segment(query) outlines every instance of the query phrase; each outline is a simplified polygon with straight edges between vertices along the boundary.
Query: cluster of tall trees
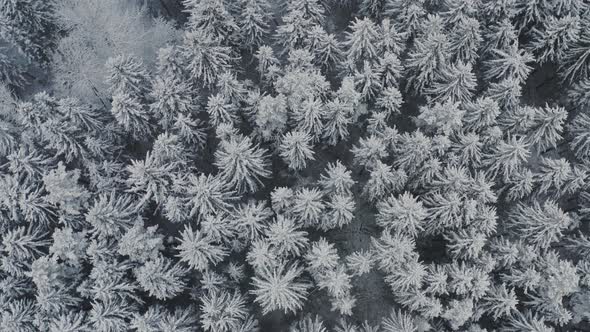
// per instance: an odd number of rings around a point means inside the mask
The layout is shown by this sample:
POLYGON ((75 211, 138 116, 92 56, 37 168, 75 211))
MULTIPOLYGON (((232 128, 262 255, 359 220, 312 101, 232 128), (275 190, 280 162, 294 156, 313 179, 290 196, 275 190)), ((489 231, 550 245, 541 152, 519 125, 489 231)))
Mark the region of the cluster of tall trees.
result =
POLYGON ((0 330, 13 332, 170 331, 249 332, 275 330, 298 332, 559 331, 589 328, 590 315, 590 6, 585 0, 289 0, 182 0, 186 19, 159 17, 131 0, 0 0, 0 330), (370 304, 363 293, 372 287, 388 294, 370 304), (281 315, 284 327, 267 325, 271 315, 281 315), (379 307, 384 316, 366 315, 366 306, 379 307))

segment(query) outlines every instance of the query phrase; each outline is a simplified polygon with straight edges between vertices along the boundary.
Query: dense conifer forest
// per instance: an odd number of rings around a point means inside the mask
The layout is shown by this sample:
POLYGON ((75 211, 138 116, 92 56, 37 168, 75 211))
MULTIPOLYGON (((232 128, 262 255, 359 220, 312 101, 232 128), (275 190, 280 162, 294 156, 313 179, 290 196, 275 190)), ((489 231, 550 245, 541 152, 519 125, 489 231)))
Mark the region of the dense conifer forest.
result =
POLYGON ((0 0, 0 332, 491 332, 590 331, 590 2, 583 0, 0 0))

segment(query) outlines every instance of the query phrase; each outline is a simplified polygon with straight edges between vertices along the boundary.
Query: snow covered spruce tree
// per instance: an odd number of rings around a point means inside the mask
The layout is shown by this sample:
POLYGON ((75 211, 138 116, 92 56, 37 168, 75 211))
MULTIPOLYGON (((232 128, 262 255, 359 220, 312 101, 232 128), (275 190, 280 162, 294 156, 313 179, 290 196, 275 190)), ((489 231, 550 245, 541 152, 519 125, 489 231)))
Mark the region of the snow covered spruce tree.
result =
POLYGON ((379 0, 337 1, 199 0, 134 2, 111 0, 0 0, 0 332, 197 332, 399 332, 586 331, 590 323, 590 5, 584 0, 379 0))

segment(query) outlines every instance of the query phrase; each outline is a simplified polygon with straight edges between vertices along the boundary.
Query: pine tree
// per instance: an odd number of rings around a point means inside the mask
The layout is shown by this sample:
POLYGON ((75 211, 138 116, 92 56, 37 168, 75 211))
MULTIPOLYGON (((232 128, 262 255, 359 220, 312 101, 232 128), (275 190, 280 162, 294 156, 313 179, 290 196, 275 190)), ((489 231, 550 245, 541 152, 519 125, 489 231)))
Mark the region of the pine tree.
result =
POLYGON ((431 89, 427 90, 429 94, 433 95, 432 101, 445 100, 449 99, 453 101, 464 102, 471 100, 477 85, 476 78, 472 71, 472 66, 469 64, 460 63, 459 63, 448 66, 440 72, 440 77, 436 80, 431 89))
POLYGON ((122 195, 118 195, 113 192, 110 195, 102 194, 95 200, 91 208, 89 208, 86 217, 86 221, 93 227, 92 231, 96 233, 100 236, 120 236, 133 226, 138 215, 137 205, 134 201, 131 196, 122 195))
POLYGON ((329 145, 336 145, 339 141, 347 139, 349 135, 348 125, 352 123, 350 115, 352 112, 351 106, 343 102, 339 98, 329 102, 325 106, 325 113, 324 111, 325 122, 323 130, 323 138, 326 139, 329 145))
POLYGON ((515 109, 519 103, 522 95, 522 91, 521 82, 516 78, 509 78, 501 81, 497 83, 491 83, 489 88, 485 96, 495 101, 501 108, 506 110, 515 109))
POLYGON ((218 93, 214 95, 209 96, 207 104, 207 112, 209 115, 209 120, 213 126, 218 126, 219 124, 226 123, 232 124, 238 122, 238 116, 236 108, 230 101, 218 93))
POLYGON ((131 133, 134 138, 140 140, 150 136, 152 132, 151 118, 147 109, 138 98, 130 94, 118 90, 112 97, 112 105, 111 112, 117 121, 125 131, 131 133))
MULTIPOLYGON (((11 87, 22 88, 26 81, 24 74, 25 70, 24 66, 18 63, 15 56, 11 56, 8 47, 0 47, 0 82, 7 87, 5 88, 11 87)), ((4 87, 0 88, 0 89, 4 89, 4 87)))
POLYGON ((525 82, 533 68, 527 64, 535 61, 534 56, 523 49, 519 49, 518 44, 514 43, 506 50, 492 49, 492 58, 486 62, 487 69, 485 73, 485 78, 488 80, 515 79, 521 83, 525 82))
POLYGON ((215 39, 224 40, 228 39, 233 33, 239 29, 232 16, 226 7, 226 4, 220 0, 183 0, 183 4, 189 16, 187 24, 189 28, 195 31, 203 32, 210 35, 215 39))
POLYGON ((89 328, 85 319, 85 314, 82 312, 71 311, 67 311, 67 312, 59 315, 59 316, 52 318, 49 328, 49 332, 70 332, 83 331, 81 332, 89 331, 89 328))
POLYGON ((382 162, 379 161, 371 168, 369 178, 363 188, 363 194, 368 196, 368 201, 375 202, 389 194, 401 190, 407 181, 407 174, 402 170, 394 170, 393 167, 382 162))
POLYGON ((30 60, 37 61, 47 61, 53 44, 52 35, 57 28, 54 8, 56 4, 52 1, 26 0, 3 0, 0 4, 0 37, 17 47, 20 52, 30 60))
MULTIPOLYGON (((513 45, 518 43, 518 33, 509 18, 504 18, 497 24, 492 25, 484 36, 485 43, 484 48, 484 53, 488 55, 494 50, 501 50, 505 51, 510 49, 513 45)), ((511 1, 513 0, 506 0, 511 1)))
POLYGON ((326 174, 322 174, 318 183, 322 186, 325 193, 345 195, 351 195, 351 190, 352 186, 356 183, 351 176, 351 172, 338 160, 334 163, 329 163, 326 168, 326 174))
POLYGON ((307 269, 314 275, 319 276, 329 270, 335 269, 338 264, 339 257, 337 250, 332 243, 330 243, 323 238, 318 239, 320 240, 312 242, 310 248, 305 256, 307 263, 307 269))
MULTIPOLYGON (((230 69, 234 59, 231 53, 230 47, 220 45, 220 42, 211 35, 205 32, 199 30, 185 33, 185 43, 183 51, 186 57, 190 60, 188 64, 188 69, 193 79, 202 82, 202 86, 211 86, 217 79, 220 74, 230 69)), ((210 1, 221 2, 217 0, 210 1)))
POLYGON ((210 214, 214 214, 229 211, 231 207, 231 202, 237 198, 235 192, 218 176, 200 174, 199 176, 191 174, 187 180, 187 184, 184 190, 191 207, 190 215, 195 216, 204 217, 210 214))
POLYGON ((372 255, 371 251, 356 251, 349 255, 345 258, 347 267, 352 274, 359 276, 368 273, 372 270, 374 261, 372 255))
POLYGON ((555 331, 550 327, 545 324, 545 319, 534 314, 530 310, 526 310, 524 313, 517 311, 513 316, 509 318, 507 325, 503 327, 507 332, 528 331, 550 332, 555 331))
POLYGON ((132 260, 144 263, 148 261, 157 259, 160 251, 164 250, 163 239, 163 235, 157 233, 158 225, 148 227, 144 227, 144 222, 139 218, 134 225, 125 233, 119 242, 118 251, 119 254, 127 256, 132 260))
POLYGON ((296 265, 288 266, 284 264, 280 264, 274 268, 263 267, 257 271, 257 275, 252 278, 252 286, 255 288, 249 292, 257 297, 253 300, 261 306, 263 315, 275 310, 281 310, 288 314, 290 312, 295 313, 303 307, 303 301, 308 293, 307 289, 308 285, 298 280, 303 270, 296 265))
POLYGON ((590 137, 589 133, 588 128, 590 128, 590 117, 583 113, 578 113, 573 119, 569 125, 569 129, 570 135, 572 139, 569 144, 578 159, 587 160, 590 155, 590 137))
POLYGON ((462 126, 462 119, 465 112, 464 110, 459 109, 460 102, 454 101, 450 98, 448 98, 442 102, 436 102, 431 107, 425 106, 420 107, 420 114, 417 118, 418 125, 424 127, 429 131, 439 134, 442 134, 447 136, 459 131, 462 126))
POLYGON ((296 130, 308 134, 310 141, 317 142, 322 132, 324 113, 324 106, 320 99, 313 98, 303 100, 298 106, 300 107, 295 108, 292 115, 296 130))
POLYGON ((491 154, 486 156, 484 160, 484 164, 489 166, 488 173, 495 177, 501 172, 504 179, 515 173, 528 159, 530 155, 529 147, 525 142, 523 138, 517 138, 513 136, 506 141, 500 141, 491 154))
POLYGON ((249 138, 243 137, 234 137, 227 141, 222 141, 219 147, 215 153, 215 164, 220 170, 220 177, 239 193, 247 192, 255 192, 261 183, 261 178, 267 178, 272 174, 268 169, 268 161, 266 155, 266 151, 258 146, 253 144, 249 138))
POLYGON ((329 34, 320 26, 314 26, 310 34, 309 46, 314 54, 315 62, 324 69, 331 69, 342 61, 343 52, 341 43, 334 34, 329 34))
POLYGON ((368 61, 374 60, 378 55, 378 40, 380 39, 378 28, 374 22, 369 18, 356 18, 354 22, 351 23, 350 30, 346 32, 346 37, 345 46, 348 48, 346 53, 348 58, 355 62, 361 59, 368 61))
POLYGON ((395 89, 398 85, 398 80, 402 77, 403 67, 397 55, 393 54, 395 53, 385 52, 383 56, 379 58, 378 64, 376 68, 381 78, 381 86, 385 89, 395 89))
POLYGON ((429 87, 438 76, 441 69, 445 68, 447 61, 450 57, 450 44, 446 35, 438 30, 431 33, 426 33, 415 40, 414 47, 409 53, 407 61, 405 65, 407 78, 407 90, 411 89, 414 94, 420 94, 424 88, 429 87))
POLYGON ((571 45, 571 47, 567 48, 564 56, 560 65, 561 75, 564 81, 571 83, 579 79, 585 79, 590 77, 590 35, 588 32, 588 21, 582 21, 582 25, 580 29, 580 33, 578 36, 578 40, 571 45))
POLYGON ((301 188, 296 191, 290 211, 301 223, 307 226, 317 226, 321 219, 325 207, 322 201, 322 192, 316 188, 301 188))
POLYGON ((385 145, 383 139, 373 135, 359 139, 358 145, 355 145, 351 150, 354 156, 355 163, 364 167, 371 167, 375 164, 382 159, 387 157, 388 153, 385 145))
POLYGON ((281 50, 280 55, 288 54, 294 50, 302 48, 305 44, 309 37, 309 33, 315 24, 308 16, 308 18, 304 17, 304 13, 301 11, 295 10, 297 11, 289 11, 286 15, 282 17, 282 23, 276 27, 276 31, 274 37, 278 46, 279 46, 281 50))
POLYGON ((285 96, 279 94, 277 97, 267 96, 262 97, 256 108, 256 112, 254 116, 254 121, 256 125, 256 132, 266 141, 278 140, 286 129, 288 118, 288 111, 285 96))
POLYGON ((89 313, 88 320, 93 329, 100 331, 123 331, 127 328, 128 323, 132 316, 132 309, 130 305, 120 300, 109 300, 107 301, 92 301, 91 304, 92 307, 89 313))
POLYGON ((384 88, 379 96, 376 100, 375 104, 379 107, 384 111, 385 111, 388 116, 395 113, 400 113, 400 108, 403 103, 403 98, 399 90, 395 87, 387 87, 389 88, 384 88))
POLYGON ((531 128, 527 136, 529 142, 532 146, 537 147, 541 152, 549 148, 556 148, 558 141, 562 138, 561 133, 563 129, 563 125, 567 117, 567 113, 565 109, 561 107, 551 107, 548 105, 542 108, 535 108, 535 112, 532 121, 531 128))
POLYGON ((328 332, 319 316, 312 317, 311 315, 307 315, 303 318, 298 320, 291 325, 289 332, 328 332))
POLYGON ((427 216, 427 212, 423 205, 411 194, 406 192, 397 197, 391 196, 377 204, 377 208, 379 212, 377 216, 377 223, 381 226, 391 231, 405 233, 415 237, 419 232, 423 230, 423 224, 427 216))
POLYGON ((257 49, 264 41, 270 31, 269 21, 272 19, 271 5, 266 1, 244 0, 241 5, 242 5, 240 16, 237 23, 238 24, 243 46, 248 49, 257 49))
POLYGON ((277 58, 275 57, 273 49, 269 46, 265 45, 260 45, 254 55, 254 57, 258 63, 257 68, 259 75, 264 78, 268 73, 271 66, 276 66, 279 62, 277 58))
POLYGON ((106 81, 110 87, 110 91, 113 93, 119 92, 120 93, 128 94, 140 100, 145 96, 149 86, 149 77, 142 61, 134 56, 126 55, 118 55, 120 56, 110 58, 107 60, 106 67, 107 72, 106 81))
POLYGON ((300 12, 306 20, 310 20, 313 24, 322 25, 324 21, 325 13, 324 5, 320 1, 316 0, 294 0, 294 1, 287 3, 287 12, 300 12))
POLYGON ((228 253, 226 249, 217 243, 209 236, 198 230, 193 231, 192 227, 188 224, 184 229, 179 240, 179 244, 176 248, 179 252, 178 256, 182 262, 186 262, 190 267, 198 271, 202 271, 207 270, 210 264, 215 265, 221 262, 228 253))
POLYGON ((450 36, 450 50, 456 60, 461 63, 472 64, 477 60, 480 47, 482 42, 482 38, 480 32, 480 25, 477 19, 469 17, 463 19, 457 24, 455 26, 450 36))
POLYGON ((43 176, 43 182, 48 195, 44 198, 48 202, 59 206, 60 210, 69 215, 79 215, 82 209, 86 208, 90 193, 86 189, 78 184, 80 176, 80 170, 78 169, 67 171, 64 164, 60 162, 57 167, 57 169, 52 170, 43 176))
POLYGON ((48 235, 40 229, 29 226, 28 228, 21 226, 5 232, 2 241, 2 251, 7 253, 7 254, 20 260, 36 259, 44 254, 44 248, 50 246, 50 241, 43 239, 48 235))
POLYGON ((496 120, 500 113, 499 105, 492 99, 488 97, 480 97, 472 102, 467 102, 462 105, 466 112, 463 117, 463 128, 467 130, 473 130, 479 132, 496 124, 496 120))
POLYGON ((86 250, 88 246, 88 241, 86 238, 86 232, 76 232, 69 228, 65 228, 61 229, 56 229, 53 234, 53 243, 49 249, 49 253, 58 257, 63 261, 75 266, 81 263, 86 257, 86 250))
POLYGON ((410 315, 405 312, 401 310, 392 310, 390 314, 381 321, 381 327, 384 332, 409 332, 416 331, 416 328, 414 320, 410 315))
POLYGON ((266 235, 270 243, 278 254, 285 256, 293 255, 296 256, 301 256, 303 250, 307 245, 308 241, 307 237, 308 233, 300 230, 294 220, 279 215, 274 222, 270 224, 266 231, 266 235))
POLYGON ((549 61, 559 63, 564 57, 568 49, 577 42, 580 29, 579 17, 566 16, 561 18, 557 18, 553 16, 549 16, 544 31, 533 29, 533 40, 531 43, 531 50, 537 54, 538 62, 542 64, 549 61))
POLYGON ((395 147, 395 151, 397 154, 394 165, 401 168, 409 175, 415 172, 415 171, 430 155, 432 148, 432 143, 429 137, 425 136, 421 131, 415 131, 411 133, 405 133, 401 135, 399 144, 395 147))
POLYGON ((279 147, 280 155, 289 168, 297 171, 305 168, 308 160, 314 160, 314 152, 310 143, 311 137, 303 131, 292 131, 285 134, 279 147))
POLYGON ((187 271, 179 265, 175 264, 173 266, 173 261, 169 258, 159 257, 155 259, 148 261, 134 270, 137 280, 143 289, 153 296, 159 299, 169 299, 176 296, 183 290, 186 285, 185 281, 183 279, 187 271))
POLYGON ((273 215, 271 209, 267 207, 265 201, 258 201, 250 200, 248 203, 240 205, 232 215, 233 221, 236 225, 239 235, 251 241, 258 239, 263 235, 265 230, 268 226, 268 221, 273 215))
POLYGON ((368 101, 373 99, 382 89, 381 79, 380 72, 371 66, 368 61, 364 61, 363 65, 362 70, 356 70, 354 77, 355 86, 359 91, 363 99, 368 101))
POLYGON ((548 248, 551 243, 559 240, 563 236, 562 232, 568 228, 572 222, 571 217, 565 212, 553 201, 548 200, 542 206, 539 202, 535 202, 530 206, 519 204, 510 215, 509 223, 513 228, 516 234, 526 240, 527 242, 540 248, 548 248))
POLYGON ((152 89, 149 96, 153 101, 149 105, 150 110, 155 116, 165 130, 172 127, 178 115, 186 116, 197 108, 196 99, 193 92, 193 86, 185 80, 172 75, 163 75, 157 77, 152 83, 152 89))
POLYGON ((502 284, 499 286, 492 286, 488 292, 487 296, 483 298, 483 303, 484 311, 494 318, 494 319, 498 319, 504 316, 512 317, 513 312, 517 312, 516 306, 518 305, 518 300, 514 291, 514 289, 507 289, 506 284, 502 284))
POLYGON ((328 212, 323 221, 321 225, 323 229, 340 228, 351 223, 354 217, 355 203, 352 196, 344 195, 340 195, 336 194, 331 196, 329 201, 326 205, 328 212))
POLYGON ((294 193, 292 189, 287 187, 278 187, 274 188, 271 194, 271 204, 273 209, 275 213, 280 214, 290 209, 293 205, 293 201, 294 193))
POLYGON ((237 291, 232 293, 224 290, 208 292, 200 299, 202 303, 200 307, 202 313, 200 320, 201 324, 205 330, 210 331, 228 332, 237 330, 242 322, 247 318, 247 312, 245 304, 245 298, 237 291))

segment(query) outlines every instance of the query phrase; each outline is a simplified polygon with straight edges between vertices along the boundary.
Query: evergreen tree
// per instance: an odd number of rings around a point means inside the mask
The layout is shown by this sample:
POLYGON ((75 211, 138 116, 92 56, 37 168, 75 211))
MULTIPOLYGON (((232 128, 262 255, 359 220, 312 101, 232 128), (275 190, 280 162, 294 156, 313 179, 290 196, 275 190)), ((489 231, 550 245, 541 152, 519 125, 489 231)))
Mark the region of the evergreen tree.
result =
POLYGON ((444 69, 450 56, 450 45, 447 36, 440 31, 434 31, 431 33, 426 33, 415 40, 414 47, 409 53, 407 61, 405 65, 407 78, 407 90, 411 90, 416 94, 420 94, 424 88, 429 87, 438 76, 441 69, 444 69))
POLYGON ((131 133, 138 140, 151 135, 152 131, 152 126, 150 123, 151 118, 147 109, 138 98, 130 94, 119 91, 113 95, 111 113, 124 130, 131 133))
MULTIPOLYGON (((183 52, 189 60, 188 69, 193 79, 201 82, 203 86, 209 86, 214 83, 220 74, 230 69, 234 59, 231 53, 231 48, 226 46, 222 46, 218 40, 210 34, 201 30, 187 32, 185 36, 183 52)), ((217 0, 203 0, 207 2, 222 2, 217 0)))
POLYGON ((348 125, 352 123, 351 115, 352 111, 351 106, 343 102, 339 98, 329 102, 325 106, 325 113, 324 111, 325 122, 323 130, 323 138, 326 139, 329 145, 336 145, 339 141, 347 139, 349 135, 348 125))
POLYGON ((245 298, 238 292, 231 293, 227 291, 217 291, 207 292, 201 299, 202 303, 200 307, 202 312, 200 320, 204 330, 211 331, 227 332, 239 329, 240 325, 247 317, 247 311, 245 305, 245 298))
POLYGON ((308 241, 307 237, 308 233, 300 230, 294 220, 278 215, 275 221, 269 225, 266 231, 266 235, 270 243, 274 249, 279 255, 286 256, 292 255, 297 257, 302 255, 304 249, 307 245, 308 241))
POLYGON ((183 0, 183 4, 186 9, 184 10, 189 14, 188 23, 188 27, 195 31, 203 32, 210 35, 215 39, 224 40, 228 39, 233 33, 239 29, 233 17, 226 7, 226 3, 220 0, 183 0))
POLYGON ((402 170, 396 170, 391 166, 379 161, 370 169, 370 176, 363 188, 363 194, 368 196, 368 201, 375 202, 389 194, 401 190, 407 181, 407 174, 402 170))
POLYGON ((272 174, 268 169, 268 163, 265 150, 253 144, 249 138, 245 137, 234 137, 227 141, 222 141, 219 147, 215 153, 215 164, 220 170, 220 177, 240 193, 248 191, 255 192, 261 183, 261 178, 267 178, 272 174))
POLYGON ((221 262, 228 253, 226 249, 218 244, 209 236, 198 230, 193 230, 189 224, 184 229, 179 240, 179 244, 176 248, 179 252, 180 261, 185 262, 192 268, 198 271, 202 271, 207 270, 210 264, 215 265, 221 262))
POLYGON ((507 50, 492 49, 493 57, 486 62, 487 69, 484 77, 489 80, 514 79, 523 84, 532 70, 532 67, 528 63, 534 62, 535 58, 529 53, 524 50, 519 48, 517 42, 509 46, 507 50))
POLYGON ((364 167, 370 167, 374 165, 379 161, 384 158, 388 156, 386 146, 381 138, 373 135, 365 138, 361 138, 358 143, 358 145, 355 145, 351 150, 354 155, 355 163, 364 167))
POLYGON ((536 201, 531 207, 520 203, 510 215, 510 223, 517 235, 521 237, 531 244, 543 248, 548 248, 551 243, 560 239, 562 235, 562 231, 568 228, 572 222, 571 217, 566 213, 553 201, 547 201, 542 205, 536 201))
POLYGON ((401 310, 394 310, 387 316, 382 320, 381 325, 384 332, 402 332, 416 331, 416 328, 414 320, 410 315, 401 310))
POLYGON ((93 231, 103 236, 121 235, 126 231, 133 226, 138 214, 137 204, 133 201, 132 196, 118 195, 113 192, 109 195, 103 194, 98 197, 92 206, 88 211, 86 215, 86 221, 92 225, 93 231))
POLYGON ((348 58, 355 62, 361 59, 368 61, 376 59, 378 55, 378 40, 380 39, 378 28, 374 22, 369 18, 356 18, 354 22, 350 25, 350 31, 346 31, 346 37, 345 46, 348 48, 346 53, 348 58))
POLYGON ((147 261, 141 266, 134 270, 137 280, 143 289, 153 296, 159 299, 169 299, 179 294, 187 284, 183 281, 186 271, 179 265, 173 264, 171 260, 163 257, 159 257, 155 259, 147 261))
POLYGON ((351 176, 351 172, 338 160, 334 163, 329 163, 326 168, 326 174, 322 174, 318 182, 323 188, 325 193, 336 194, 341 194, 350 195, 352 186, 356 183, 351 176))
POLYGON ((237 23, 239 28, 243 46, 248 49, 255 49, 262 45, 264 41, 270 32, 269 20, 272 18, 271 5, 266 1, 244 0, 241 4, 242 6, 240 16, 237 23))
POLYGON ((232 124, 238 121, 238 115, 235 106, 228 100, 220 94, 217 94, 209 96, 207 104, 207 112, 209 116, 210 121, 213 126, 218 126, 219 124, 226 123, 232 124))
POLYGON ((328 211, 328 215, 324 219, 323 223, 321 225, 323 229, 340 228, 351 223, 354 217, 355 203, 352 196, 342 195, 335 194, 331 196, 330 201, 326 205, 328 211))
POLYGON ((432 101, 451 99, 453 101, 466 102, 471 100, 477 84, 475 76, 472 71, 472 65, 462 63, 458 63, 455 65, 450 65, 440 73, 440 78, 433 84, 432 88, 428 90, 429 94, 433 95, 432 101))
POLYGON ((479 51, 482 41, 482 37, 480 31, 480 25, 477 19, 469 17, 460 20, 454 27, 450 37, 450 50, 456 60, 463 63, 472 64, 477 60, 479 51))
POLYGON ((513 289, 507 289, 505 284, 501 284, 500 286, 496 287, 492 287, 489 291, 487 296, 483 298, 484 310, 487 313, 495 319, 498 319, 503 316, 511 317, 513 312, 517 312, 516 306, 518 305, 518 301, 516 297, 515 293, 513 289))
POLYGON ((307 289, 308 285, 298 280, 303 270, 296 265, 288 266, 284 264, 280 264, 274 268, 262 267, 251 281, 254 288, 251 292, 256 297, 254 301, 260 305, 264 314, 268 313, 275 310, 281 310, 288 314, 290 312, 295 313, 303 307, 302 303, 308 293, 307 289))
POLYGON ((578 36, 578 40, 573 43, 571 47, 567 48, 564 56, 560 65, 561 75, 565 81, 571 83, 578 79, 585 79, 589 77, 590 73, 590 35, 587 28, 589 23, 586 21, 582 21, 580 32, 578 36))
POLYGON ((406 192, 396 197, 392 195, 377 204, 377 208, 379 212, 377 216, 377 223, 388 230, 395 232, 405 233, 415 237, 419 232, 423 230, 423 224, 427 216, 427 211, 423 206, 422 202, 418 201, 412 194, 406 192))
POLYGON ((24 0, 3 0, 0 4, 0 36, 1 38, 17 47, 20 53, 30 60, 37 61, 47 61, 53 44, 52 35, 57 29, 54 9, 56 4, 52 1, 24 0))
POLYGON ((567 16, 560 18, 550 16, 546 22, 544 31, 533 29, 534 38, 531 44, 531 48, 537 55, 538 60, 541 64, 550 61, 559 63, 564 57, 567 51, 578 39, 580 26, 578 17, 567 16))
POLYGON ((297 170, 301 170, 305 168, 308 160, 314 160, 312 146, 310 145, 311 137, 304 132, 298 131, 290 131, 283 138, 280 147, 279 146, 281 156, 290 169, 297 170))
POLYGON ((484 159, 484 164, 489 165, 489 173, 496 176, 500 171, 505 179, 516 172, 522 165, 522 164, 526 162, 530 155, 529 146, 524 141, 524 139, 520 138, 511 137, 506 141, 500 141, 491 154, 484 159))
POLYGON ((320 221, 325 206, 322 201, 322 192, 316 188, 300 188, 295 194, 290 211, 303 224, 307 226, 317 226, 320 221))
POLYGON ((382 81, 381 85, 382 85, 384 89, 390 88, 395 89, 398 85, 398 81, 402 76, 403 68, 399 59, 394 53, 386 52, 383 56, 379 58, 378 64, 376 68, 382 81))
POLYGON ((248 203, 240 205, 233 214, 233 221, 236 225, 239 235, 251 241, 258 239, 264 234, 264 232, 268 225, 268 220, 272 217, 273 213, 266 205, 265 201, 258 201, 250 200, 248 203))

